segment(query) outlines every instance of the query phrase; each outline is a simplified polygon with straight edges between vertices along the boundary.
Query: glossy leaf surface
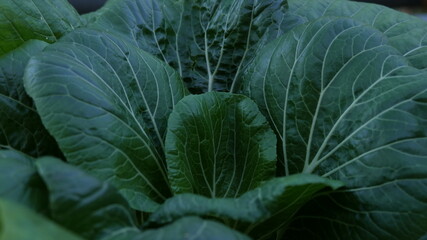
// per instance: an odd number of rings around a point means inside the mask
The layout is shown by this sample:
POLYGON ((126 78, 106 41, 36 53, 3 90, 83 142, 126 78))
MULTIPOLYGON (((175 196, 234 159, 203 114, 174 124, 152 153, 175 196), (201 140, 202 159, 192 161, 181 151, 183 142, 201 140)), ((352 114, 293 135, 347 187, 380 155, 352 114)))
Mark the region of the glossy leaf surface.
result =
POLYGON ((256 101, 273 126, 281 141, 282 158, 284 173, 308 172, 343 181, 348 188, 334 195, 329 200, 313 205, 314 212, 301 217, 301 237, 310 232, 312 239, 341 239, 345 238, 368 239, 416 239, 426 232, 427 220, 427 130, 427 80, 427 74, 408 65, 407 60, 395 49, 386 44, 388 39, 381 32, 350 19, 321 18, 296 28, 262 51, 245 76, 245 92, 256 101))
POLYGON ((131 227, 135 225, 133 214, 125 199, 112 187, 87 174, 79 169, 54 158, 45 157, 37 160, 36 165, 41 176, 46 184, 49 191, 49 197, 51 217, 54 221, 86 239, 101 239, 106 236, 119 229, 126 227, 131 227))
POLYGON ((168 174, 173 193, 194 193, 211 197, 236 197, 247 191, 256 187, 263 181, 274 177, 276 161, 276 137, 259 111, 255 103, 245 96, 214 92, 200 95, 189 95, 177 104, 169 119, 166 141, 166 155, 168 167, 168 174))
POLYGON ((319 177, 314 175, 301 174, 285 177, 272 179, 259 187, 244 194, 237 198, 207 198, 199 195, 189 194, 178 195, 166 201, 157 211, 152 214, 148 220, 147 225, 157 225, 167 223, 184 216, 198 216, 210 218, 215 218, 225 223, 229 226, 247 234, 255 239, 267 239, 278 230, 287 226, 292 220, 297 211, 317 194, 326 188, 336 189, 342 186, 340 182, 319 177))
POLYGON ((167 119, 174 105, 187 93, 177 73, 167 65, 143 51, 120 39, 101 32, 89 30, 80 30, 68 35, 59 42, 46 49, 43 54, 32 59, 26 69, 26 90, 35 102, 44 124, 57 141, 67 160, 101 179, 107 180, 120 190, 136 209, 150 211, 156 207, 156 202, 161 202, 170 195, 167 179, 163 151, 163 144, 167 119))
POLYGON ((51 43, 55 42, 62 36, 80 26, 80 17, 73 7, 65 0, 2 0, 0 3, 0 56, 18 47, 28 40, 32 39, 36 39, 51 43))

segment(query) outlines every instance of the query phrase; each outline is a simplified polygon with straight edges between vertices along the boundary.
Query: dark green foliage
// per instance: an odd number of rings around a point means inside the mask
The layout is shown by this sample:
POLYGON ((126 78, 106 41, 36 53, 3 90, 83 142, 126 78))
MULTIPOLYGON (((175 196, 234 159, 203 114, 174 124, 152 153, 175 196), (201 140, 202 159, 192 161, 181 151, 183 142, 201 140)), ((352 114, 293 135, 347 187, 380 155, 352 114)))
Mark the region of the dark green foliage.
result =
POLYGON ((0 7, 0 240, 48 239, 140 240, 161 239, 240 240, 255 239, 337 239, 416 240, 425 239, 427 226, 427 54, 426 22, 381 6, 342 0, 193 0, 110 0, 100 11, 79 17, 66 0, 3 0, 0 7))

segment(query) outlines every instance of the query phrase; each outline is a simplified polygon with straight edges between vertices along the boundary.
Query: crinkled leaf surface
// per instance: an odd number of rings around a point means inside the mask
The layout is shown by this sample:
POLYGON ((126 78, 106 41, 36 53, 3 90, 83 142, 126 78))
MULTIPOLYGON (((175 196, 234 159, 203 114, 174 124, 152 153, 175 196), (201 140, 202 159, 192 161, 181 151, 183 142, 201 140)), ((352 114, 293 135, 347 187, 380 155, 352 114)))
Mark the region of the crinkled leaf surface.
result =
POLYGON ((18 47, 28 40, 33 39, 38 39, 50 43, 54 42, 66 33, 70 32, 80 25, 80 17, 73 7, 69 4, 67 0, 2 0, 0 3, 0 56, 18 47))
POLYGON ((151 215, 146 224, 149 225, 157 225, 167 223, 184 216, 199 216, 219 219, 230 227, 245 233, 256 239, 266 239, 272 234, 281 229, 289 224, 297 211, 307 202, 322 190, 328 187, 336 189, 342 186, 340 182, 312 175, 304 174, 297 174, 291 176, 272 179, 259 187, 244 194, 238 198, 207 198, 199 195, 189 194, 178 195, 168 200, 155 212, 151 215))
POLYGON ((245 96, 226 93, 211 92, 200 95, 190 95, 179 102, 170 116, 168 124, 168 131, 166 139, 166 154, 169 180, 174 193, 193 193, 213 197, 236 197, 247 191, 256 187, 263 181, 274 177, 276 162, 276 137, 254 102, 245 96))
POLYGON ((103 240, 185 240, 189 239, 196 240, 250 240, 250 238, 238 232, 231 229, 220 223, 210 220, 206 220, 196 217, 184 217, 170 224, 157 229, 147 230, 141 233, 138 229, 133 228, 123 229, 103 240))
POLYGON ((270 45, 259 55, 245 75, 245 92, 256 101, 271 123, 282 143, 282 160, 286 173, 309 172, 343 181, 348 187, 325 201, 314 205, 313 209, 323 213, 301 216, 302 230, 296 240, 309 233, 313 239, 417 239, 424 234, 427 225, 427 73, 408 66, 405 58, 396 50, 386 44, 387 39, 381 32, 349 19, 322 18, 315 21, 299 26, 270 45))
POLYGON ((320 1, 314 0, 288 0, 289 8, 288 12, 282 21, 295 25, 314 20, 323 16, 350 17, 356 20, 372 26, 385 34, 388 39, 388 43, 400 51, 410 62, 414 66, 421 69, 427 68, 427 23, 421 19, 383 6, 344 0, 324 0, 320 1))
POLYGON ((164 63, 130 44, 108 34, 91 30, 77 30, 65 37, 59 42, 47 48, 43 54, 32 59, 26 69, 26 90, 35 102, 44 124, 57 141, 67 160, 103 180, 107 180, 120 190, 135 209, 150 211, 156 207, 156 202, 161 202, 171 194, 167 182, 166 169, 164 160, 163 145, 167 119, 174 106, 187 92, 177 73, 164 63))
POLYGON ((0 240, 56 240, 60 239, 63 240, 83 240, 83 239, 71 233, 54 223, 44 217, 40 216, 26 208, 15 203, 12 203, 0 198, 0 240))
POLYGON ((48 213, 48 207, 49 203, 48 198, 48 192, 45 184, 38 174, 34 162, 33 158, 19 152, 11 150, 0 150, 0 198, 18 203, 26 206, 37 212, 44 213, 48 213))
POLYGON ((89 175, 77 168, 57 159, 49 157, 45 157, 37 160, 36 165, 40 174, 47 186, 49 193, 50 210, 52 219, 63 226, 77 234, 87 239, 101 239, 106 236, 119 229, 126 227, 132 227, 135 225, 133 213, 125 199, 111 186, 89 175))
POLYGON ((48 44, 44 42, 36 40, 30 40, 20 47, 9 53, 0 57, 0 148, 10 148, 18 150, 35 157, 48 154, 58 156, 62 156, 55 141, 46 130, 42 124, 33 102, 30 97, 26 94, 23 84, 24 69, 31 57, 41 52, 48 44))
POLYGON ((192 1, 182 0, 114 0, 106 3, 98 20, 92 27, 112 32, 128 39, 143 49, 155 55, 175 68, 186 82, 189 89, 194 93, 206 92, 210 89, 224 91, 234 88, 233 83, 255 51, 271 39, 275 38, 282 33, 287 24, 282 21, 287 8, 285 0, 266 0, 262 1, 248 0, 230 0, 214 1, 196 0, 192 1))

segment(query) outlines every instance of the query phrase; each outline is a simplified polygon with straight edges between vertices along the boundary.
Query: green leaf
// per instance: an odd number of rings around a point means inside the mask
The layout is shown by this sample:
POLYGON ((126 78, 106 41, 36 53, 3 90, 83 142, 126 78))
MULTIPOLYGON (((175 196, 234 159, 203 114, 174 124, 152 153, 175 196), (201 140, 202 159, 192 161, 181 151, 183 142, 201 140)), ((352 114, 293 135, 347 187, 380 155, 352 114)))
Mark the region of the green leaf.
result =
POLYGON ((0 57, 0 116, 0 148, 10 148, 18 150, 35 157, 48 154, 58 156, 62 155, 59 150, 56 142, 45 129, 41 122, 40 118, 31 99, 26 93, 23 84, 24 69, 31 57, 41 52, 48 44, 41 41, 34 40, 30 40, 20 47, 13 51, 5 55, 0 57))
POLYGON ((102 15, 102 11, 100 10, 92 12, 91 12, 81 15, 81 19, 82 23, 83 26, 87 26, 92 24, 97 21, 98 18, 102 15))
POLYGON ((427 23, 418 17, 412 16, 383 6, 343 0, 324 0, 320 1, 314 0, 288 0, 289 6, 288 14, 284 17, 283 21, 292 23, 293 26, 317 19, 323 16, 350 17, 355 20, 359 21, 372 26, 385 34, 388 39, 389 44, 399 50, 410 62, 414 66, 420 69, 427 68, 427 38, 425 37, 427 30, 427 23))
POLYGON ((54 42, 66 33, 70 32, 80 25, 80 17, 73 7, 65 0, 2 0, 0 3, 0 56, 18 47, 28 40, 33 39, 38 39, 50 43, 54 42))
POLYGON ((322 214, 310 213, 307 217, 301 216, 304 224, 301 236, 314 239, 346 239, 356 237, 362 239, 416 239, 425 233, 427 225, 427 105, 427 73, 408 66, 406 59, 395 49, 386 44, 387 39, 381 32, 350 19, 321 18, 315 21, 299 26, 270 45, 260 53, 244 77, 245 92, 258 103, 262 111, 268 118, 281 142, 281 160, 285 173, 308 172, 343 181, 348 188, 322 202, 315 203, 313 209, 322 214), (308 232, 314 235, 307 237, 308 232))
POLYGON ((168 116, 176 103, 187 93, 177 73, 164 63, 130 44, 115 37, 98 31, 88 30, 76 30, 45 50, 43 54, 32 59, 26 68, 25 83, 26 90, 35 102, 39 113, 45 126, 58 142, 68 161, 101 179, 107 180, 122 192, 133 208, 145 211, 152 211, 161 202, 171 195, 167 181, 163 144, 168 116))
POLYGON ((152 230, 148 230, 143 232, 143 239, 151 240, 149 239, 182 240, 188 239, 197 240, 215 240, 219 239, 224 240, 249 240, 250 238, 225 226, 222 224, 214 221, 206 220, 201 219, 196 217, 185 217, 187 218, 182 218, 169 225, 166 226, 159 229, 152 230))
POLYGON ((0 240, 59 240, 57 239, 66 240, 83 240, 79 237, 78 237, 45 218, 34 213, 22 206, 0 199, 0 240))
POLYGON ((272 234, 288 225, 291 221, 298 210, 322 190, 329 187, 335 190, 343 185, 342 183, 313 175, 303 174, 299 174, 290 176, 272 179, 259 187, 244 194, 238 198, 207 198, 199 195, 189 194, 178 195, 173 198, 169 199, 155 212, 148 219, 146 225, 160 225, 171 222, 184 216, 198 216, 218 219, 237 230, 243 232, 256 239, 266 239, 272 234))
POLYGON ((219 223, 214 221, 201 219, 196 217, 184 217, 170 224, 160 228, 152 230, 147 230, 141 233, 138 229, 133 228, 123 229, 103 240, 181 240, 219 240, 217 239, 226 240, 250 240, 250 238, 219 223))
POLYGON ((144 238, 142 233, 140 229, 136 228, 123 228, 115 232, 104 238, 102 239, 105 240, 146 240, 148 239, 144 238))
POLYGON ((34 210, 34 211, 48 214, 48 192, 45 184, 38 174, 34 163, 34 159, 20 152, 9 150, 0 150, 0 198, 18 203, 26 206, 34 210))
POLYGON ((110 32, 125 37, 141 48, 155 55, 166 62, 179 71, 180 75, 186 82, 191 92, 198 93, 214 90, 221 91, 234 90, 233 84, 244 68, 254 52, 261 46, 280 35, 286 26, 282 21, 287 5, 285 0, 266 0, 262 1, 246 0, 236 0, 210 1, 200 0, 195 1, 155 0, 114 0, 106 3, 98 20, 92 27, 110 32))
POLYGON ((140 229, 136 228, 123 228, 119 230, 102 239, 103 240, 146 240, 148 239, 144 237, 140 229))
POLYGON ((87 239, 101 239, 115 231, 124 227, 131 227, 135 225, 134 218, 126 200, 112 187, 87 174, 83 171, 54 158, 48 157, 37 159, 36 165, 39 172, 48 187, 51 215, 52 219, 63 226, 87 239))
POLYGON ((213 197, 236 197, 247 191, 256 187, 263 181, 274 177, 276 161, 276 138, 264 117, 259 111, 255 103, 245 96, 213 92, 200 95, 194 95, 188 96, 179 102, 169 118, 166 142, 166 154, 170 184, 174 193, 193 193, 213 197))

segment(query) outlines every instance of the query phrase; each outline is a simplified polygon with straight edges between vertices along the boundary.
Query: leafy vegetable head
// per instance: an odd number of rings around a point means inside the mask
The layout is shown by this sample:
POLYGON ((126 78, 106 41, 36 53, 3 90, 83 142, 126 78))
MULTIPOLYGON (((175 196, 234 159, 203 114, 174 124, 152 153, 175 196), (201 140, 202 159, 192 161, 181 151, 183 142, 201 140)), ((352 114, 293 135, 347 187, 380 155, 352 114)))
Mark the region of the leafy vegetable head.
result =
POLYGON ((100 11, 79 17, 65 0, 25 0, 20 4, 12 0, 4 0, 0 6, 0 120, 0 239, 15 240, 24 238, 47 239, 60 235, 66 239, 79 239, 75 234, 88 239, 272 239, 424 239, 427 227, 427 57, 426 22, 377 5, 338 0, 222 0, 218 1, 156 0, 110 0, 100 11), (33 210, 29 211, 7 201, 14 201, 33 210), (32 225, 26 230, 21 224, 32 225))

